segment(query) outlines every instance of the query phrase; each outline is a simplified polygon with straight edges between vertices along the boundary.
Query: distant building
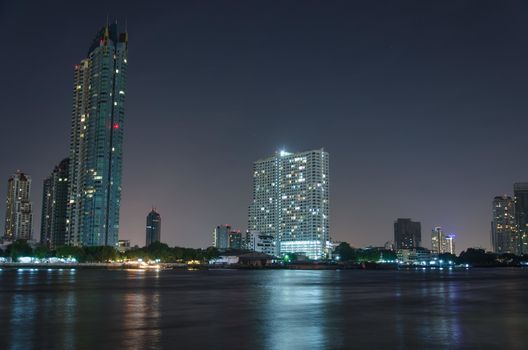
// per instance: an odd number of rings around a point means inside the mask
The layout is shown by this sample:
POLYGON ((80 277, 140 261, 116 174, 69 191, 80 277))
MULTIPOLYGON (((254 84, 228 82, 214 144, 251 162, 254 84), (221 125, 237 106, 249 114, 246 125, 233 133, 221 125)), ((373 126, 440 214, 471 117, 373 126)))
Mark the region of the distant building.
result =
POLYGON ((231 226, 229 225, 219 225, 214 229, 213 234, 213 247, 215 247, 218 249, 227 249, 229 246, 229 234, 231 231, 231 226))
POLYGON ((244 245, 242 235, 240 230, 233 230, 231 225, 224 224, 216 227, 213 232, 213 247, 223 250, 228 249, 242 249, 244 245))
POLYGON ((421 226, 420 222, 414 222, 410 219, 406 218, 398 218, 394 224, 394 238, 395 246, 397 250, 402 249, 409 249, 416 248, 421 246, 421 226))
POLYGON ((450 253, 451 254, 456 255, 455 242, 456 235, 452 233, 446 235, 447 246, 447 250, 446 253, 450 253))
POLYGON ((514 184, 515 215, 515 219, 517 227, 518 233, 518 242, 520 246, 518 253, 523 254, 528 254, 528 182, 520 182, 514 184))
POLYGON ((326 253, 326 243, 330 241, 329 226, 329 191, 330 187, 329 170, 329 155, 324 149, 295 153, 281 151, 268 158, 256 161, 253 165, 253 200, 249 207, 248 229, 259 233, 265 236, 273 236, 276 243, 274 255, 283 255, 289 253, 297 253, 304 254, 313 259, 319 259, 324 257, 326 253))
POLYGON ((12 241, 21 239, 26 240, 31 240, 33 232, 32 233, 33 218, 32 214, 31 189, 31 178, 30 176, 19 171, 17 173, 10 177, 8 181, 8 187, 6 205, 6 213, 5 222, 4 239, 12 241))
POLYGON ((117 248, 119 252, 123 253, 130 249, 130 240, 119 240, 118 243, 118 248, 117 248))
POLYGON ((158 214, 153 208, 147 216, 146 221, 146 247, 150 246, 152 243, 161 241, 161 217, 159 213, 158 214))
POLYGON ((432 247, 431 253, 437 255, 446 253, 455 254, 455 234, 446 234, 441 227, 435 227, 432 231, 431 239, 431 243, 432 247))
POLYGON ((66 244, 66 227, 69 181, 68 182, 69 166, 69 157, 60 162, 53 170, 49 177, 46 178, 43 183, 43 190, 41 220, 40 243, 51 249, 66 244))
POLYGON ((241 249, 242 247, 242 235, 240 231, 241 230, 234 230, 229 232, 228 237, 228 248, 231 249, 241 249))
POLYGON ((254 231, 249 231, 246 238, 247 249, 255 252, 268 254, 273 256, 276 255, 275 239, 273 235, 262 234, 258 232, 254 231))
POLYGON ((493 250, 494 252, 499 254, 506 253, 518 254, 520 245, 518 239, 517 228, 515 220, 515 203, 513 198, 509 196, 498 196, 494 198, 492 205, 492 217, 491 238, 493 250))
POLYGON ((428 249, 421 247, 415 247, 417 248, 405 249, 398 249, 397 254, 398 260, 406 264, 424 264, 428 263, 431 259, 431 253, 428 249))

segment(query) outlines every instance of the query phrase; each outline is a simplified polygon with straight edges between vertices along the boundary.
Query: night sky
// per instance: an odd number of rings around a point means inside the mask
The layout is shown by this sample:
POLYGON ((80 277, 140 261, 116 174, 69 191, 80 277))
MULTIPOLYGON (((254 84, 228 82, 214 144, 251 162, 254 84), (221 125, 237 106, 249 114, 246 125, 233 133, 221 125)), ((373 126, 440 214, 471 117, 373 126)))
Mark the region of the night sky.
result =
MULTIPOLYGON (((272 155, 276 150, 300 151, 324 147, 330 154, 331 188, 331 237, 357 246, 382 245, 393 238, 393 221, 400 216, 421 221, 423 246, 430 247, 430 231, 435 224, 457 234, 457 251, 473 246, 489 247, 491 204, 494 195, 511 194, 514 181, 528 181, 528 3, 520 1, 219 1, 94 1, 86 2, 0 1, 1 66, 0 103, 0 199, 5 197, 8 177, 19 168, 33 177, 34 233, 39 237, 42 181, 62 158, 68 156, 73 72, 73 66, 85 56, 94 35, 105 22, 107 14, 122 24, 128 19, 129 53, 120 238, 144 245, 146 213, 155 205, 162 216, 162 240, 170 245, 203 247, 211 244, 213 226, 226 223, 245 230, 251 194, 252 161, 272 155)), ((1 199, 0 218, 4 219, 5 205, 1 199)))

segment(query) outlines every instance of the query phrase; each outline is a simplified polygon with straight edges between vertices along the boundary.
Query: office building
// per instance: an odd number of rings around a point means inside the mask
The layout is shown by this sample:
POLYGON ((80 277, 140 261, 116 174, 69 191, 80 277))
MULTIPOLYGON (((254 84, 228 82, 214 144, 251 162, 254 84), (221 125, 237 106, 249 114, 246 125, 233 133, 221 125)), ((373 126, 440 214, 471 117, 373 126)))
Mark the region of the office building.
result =
POLYGON ((124 122, 124 108, 126 89, 128 34, 118 32, 117 24, 107 25, 98 32, 89 48, 86 56, 74 69, 74 76, 72 122, 70 148, 69 193, 67 225, 67 243, 73 245, 98 246, 118 246, 119 215, 121 196, 122 153, 124 122))
POLYGON ((31 176, 18 171, 9 178, 6 205, 4 239, 9 241, 22 240, 31 240, 33 233, 32 229, 33 221, 31 195, 31 176))
POLYGON ((246 241, 246 248, 249 250, 260 253, 264 253, 272 256, 276 255, 275 237, 272 235, 266 235, 255 231, 247 232, 246 241))
POLYGON ((515 220, 517 227, 518 242, 520 246, 518 250, 518 254, 528 254, 528 182, 524 182, 520 183, 515 183, 514 186, 515 214, 515 220))
POLYGON ((284 255, 288 253, 296 253, 303 254, 312 259, 319 259, 325 256, 327 243, 330 239, 329 228, 329 191, 330 187, 329 170, 329 154, 321 149, 297 153, 278 152, 274 156, 257 161, 253 164, 253 200, 249 207, 248 227, 249 231, 274 238, 276 250, 273 255, 284 255))
POLYGON ((420 222, 414 222, 408 218, 398 218, 394 224, 394 242, 397 250, 402 249, 411 249, 416 248, 421 246, 421 226, 420 222))
POLYGON ((49 177, 46 178, 43 183, 43 190, 41 220, 40 243, 50 248, 54 248, 60 246, 65 245, 66 231, 66 221, 69 183, 68 179, 69 171, 69 159, 65 158, 53 170, 49 177))
POLYGON ((161 217, 159 213, 158 214, 153 208, 147 216, 146 221, 146 247, 150 246, 152 243, 161 241, 161 217))
POLYGON ((515 202, 513 198, 505 195, 495 197, 492 203, 492 216, 491 239, 493 251, 499 254, 505 253, 518 254, 519 250, 519 242, 517 232, 517 226, 515 220, 515 202))

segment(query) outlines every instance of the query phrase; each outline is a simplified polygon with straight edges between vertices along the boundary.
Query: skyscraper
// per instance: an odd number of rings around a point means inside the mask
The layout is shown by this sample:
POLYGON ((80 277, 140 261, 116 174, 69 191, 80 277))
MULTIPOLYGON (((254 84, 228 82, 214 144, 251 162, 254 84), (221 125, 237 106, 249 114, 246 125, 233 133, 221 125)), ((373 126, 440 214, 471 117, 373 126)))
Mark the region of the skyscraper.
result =
POLYGON ((432 250, 431 250, 433 254, 441 254, 446 253, 455 254, 455 242, 454 242, 456 235, 454 234, 446 234, 441 227, 435 227, 432 231, 431 240, 432 250))
POLYGON ((161 238, 161 217, 159 213, 157 213, 153 208, 147 216, 146 221, 146 245, 147 247, 154 242, 160 242, 161 238))
POLYGON ((410 219, 406 218, 399 218, 394 224, 394 240, 396 249, 411 249, 415 248, 420 247, 421 243, 421 226, 420 222, 414 222, 410 219))
POLYGON ((325 256, 326 245, 329 240, 329 154, 321 149, 297 153, 279 152, 271 157, 255 162, 253 166, 253 200, 249 208, 248 228, 252 232, 267 236, 273 236, 276 243, 275 255, 283 255, 287 253, 300 253, 305 254, 312 259, 319 259, 325 256))
POLYGON ((520 254, 528 254, 528 182, 521 183, 515 183, 514 186, 515 214, 515 219, 517 227, 518 242, 520 246, 519 251, 520 254))
POLYGON ((498 196, 494 198, 492 205, 492 231, 491 238, 493 250, 496 253, 508 253, 517 254, 519 249, 516 223, 515 222, 515 203, 513 198, 509 196, 498 196))
POLYGON ((49 249, 66 244, 66 217, 67 211, 69 183, 68 179, 69 171, 69 157, 60 162, 53 170, 49 177, 44 180, 43 187, 40 240, 42 245, 46 245, 49 249))
POLYGON ((69 179, 70 183, 68 204, 67 237, 68 244, 76 245, 99 246, 105 245, 118 246, 119 214, 121 194, 122 155, 125 91, 126 91, 128 34, 118 32, 117 24, 111 24, 101 29, 95 37, 85 58, 74 68, 74 79, 69 179))
POLYGON ((229 234, 231 231, 231 226, 226 224, 222 225, 216 226, 213 232, 213 247, 215 247, 219 249, 227 249, 229 244, 229 234))
POLYGON ((432 248, 431 250, 433 254, 441 254, 445 252, 447 243, 445 233, 441 227, 435 227, 432 231, 431 240, 431 244, 432 248))
POLYGON ((4 238, 8 240, 20 240, 18 239, 28 240, 32 240, 32 226, 33 224, 31 196, 31 180, 30 176, 19 171, 9 178, 6 205, 5 228, 4 234, 4 238))

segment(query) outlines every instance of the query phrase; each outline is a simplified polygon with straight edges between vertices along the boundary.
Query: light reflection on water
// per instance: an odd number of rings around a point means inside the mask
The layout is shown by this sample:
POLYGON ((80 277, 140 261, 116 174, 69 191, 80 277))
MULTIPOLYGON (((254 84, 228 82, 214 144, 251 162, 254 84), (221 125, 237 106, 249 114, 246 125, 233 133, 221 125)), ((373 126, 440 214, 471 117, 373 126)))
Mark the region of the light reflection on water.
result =
POLYGON ((501 347, 511 349, 524 348, 528 340, 528 270, 514 269, 491 269, 463 271, 307 271, 282 270, 260 271, 136 271, 4 269, 0 275, 0 349, 155 349, 160 348, 303 349, 378 348, 408 349, 413 348, 441 349, 501 347))

